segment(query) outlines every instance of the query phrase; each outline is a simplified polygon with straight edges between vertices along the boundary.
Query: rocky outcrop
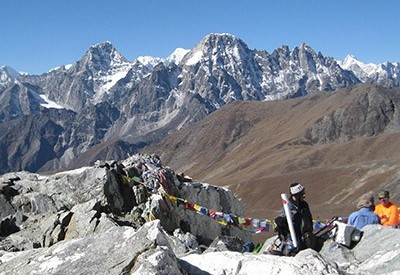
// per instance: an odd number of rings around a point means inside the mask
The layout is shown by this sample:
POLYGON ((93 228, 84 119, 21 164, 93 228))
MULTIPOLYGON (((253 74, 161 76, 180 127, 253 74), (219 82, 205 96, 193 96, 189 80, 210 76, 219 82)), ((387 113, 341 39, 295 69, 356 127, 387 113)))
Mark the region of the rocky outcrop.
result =
POLYGON ((208 208, 243 215, 243 210, 240 203, 229 190, 197 182, 184 182, 170 169, 161 165, 157 157, 136 155, 121 162, 99 162, 94 166, 46 176, 24 172, 5 174, 0 179, 2 185, 0 196, 1 219, 0 230, 1 235, 0 248, 9 251, 18 251, 41 247, 49 247, 60 241, 86 237, 92 234, 98 234, 119 226, 140 227, 149 221, 158 219, 165 230, 171 234, 177 229, 192 233, 200 243, 209 244, 218 236, 238 234, 245 238, 247 236, 236 228, 224 228, 209 218, 195 213, 173 203, 160 193, 160 188, 172 195, 196 203, 200 202, 208 208))
POLYGON ((357 96, 351 102, 327 115, 318 119, 315 123, 313 127, 306 130, 305 137, 313 143, 326 143, 334 141, 346 141, 357 137, 366 136, 374 136, 384 132, 399 132, 399 123, 400 113, 397 107, 400 103, 400 95, 391 89, 371 86, 360 86, 351 91, 357 96))
POLYGON ((147 224, 137 231, 130 227, 123 226, 113 228, 100 234, 93 234, 84 238, 79 238, 68 241, 60 242, 48 248, 33 249, 20 252, 0 252, 0 272, 6 274, 127 274, 186 274, 181 268, 173 251, 179 249, 178 245, 175 247, 169 243, 172 239, 161 227, 159 221, 155 221, 147 224))
POLYGON ((366 227, 361 240, 352 250, 327 240, 320 253, 309 249, 300 252, 294 257, 267 255, 264 248, 259 254, 244 252, 244 241, 251 241, 250 235, 234 226, 224 226, 216 222, 207 212, 213 209, 241 216, 244 212, 240 203, 229 190, 195 181, 162 165, 157 156, 136 155, 120 162, 98 162, 93 166, 47 176, 23 172, 5 174, 0 177, 0 205, 1 211, 0 236, 0 274, 307 274, 387 274, 399 271, 400 244, 400 230, 377 225, 366 227))
POLYGON ((320 253, 309 249, 300 252, 294 257, 277 256, 264 254, 242 253, 233 251, 199 252, 193 245, 188 253, 188 248, 182 240, 167 233, 162 227, 159 220, 147 223, 137 230, 126 226, 119 226, 98 234, 93 234, 86 237, 60 242, 48 248, 33 249, 19 252, 10 252, 0 251, 0 272, 7 274, 303 274, 307 275, 322 274, 395 274, 400 270, 399 262, 400 252, 398 245, 400 234, 400 230, 382 227, 378 225, 366 227, 363 238, 352 250, 339 246, 335 243, 329 241, 320 253))

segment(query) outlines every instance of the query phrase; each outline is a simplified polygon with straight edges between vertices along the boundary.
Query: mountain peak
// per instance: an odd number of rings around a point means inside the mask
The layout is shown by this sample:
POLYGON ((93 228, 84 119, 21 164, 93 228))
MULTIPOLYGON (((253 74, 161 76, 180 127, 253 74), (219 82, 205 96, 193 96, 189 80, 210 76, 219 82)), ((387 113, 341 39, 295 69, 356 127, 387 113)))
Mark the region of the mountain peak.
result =
POLYGON ((96 63, 100 62, 103 63, 125 63, 129 61, 120 53, 119 53, 110 41, 104 41, 106 42, 99 43, 94 45, 90 47, 85 56, 84 59, 96 63))
POLYGON ((2 72, 4 72, 4 74, 8 76, 10 80, 14 81, 14 80, 21 74, 16 71, 16 70, 9 66, 3 66, 0 68, 0 72, 1 76, 3 74, 2 72))
POLYGON ((110 41, 105 41, 103 42, 92 45, 89 49, 89 51, 98 50, 100 49, 106 51, 106 52, 110 52, 116 49, 110 41))
POLYGON ((167 59, 168 62, 171 63, 179 64, 184 57, 190 50, 181 48, 178 48, 174 50, 167 59))
POLYGON ((352 65, 352 64, 356 64, 363 63, 359 61, 355 56, 351 55, 347 55, 341 64, 346 67, 348 67, 352 65))
POLYGON ((225 58, 228 56, 236 55, 236 60, 240 60, 243 52, 249 52, 248 46, 242 40, 231 34, 223 33, 221 34, 210 34, 204 37, 185 57, 182 61, 187 65, 193 65, 198 63, 203 59, 207 59, 217 60, 217 56, 225 58))
POLYGON ((212 47, 225 47, 237 44, 242 44, 247 46, 242 40, 234 35, 227 33, 213 33, 204 37, 199 44, 204 45, 208 45, 212 47))

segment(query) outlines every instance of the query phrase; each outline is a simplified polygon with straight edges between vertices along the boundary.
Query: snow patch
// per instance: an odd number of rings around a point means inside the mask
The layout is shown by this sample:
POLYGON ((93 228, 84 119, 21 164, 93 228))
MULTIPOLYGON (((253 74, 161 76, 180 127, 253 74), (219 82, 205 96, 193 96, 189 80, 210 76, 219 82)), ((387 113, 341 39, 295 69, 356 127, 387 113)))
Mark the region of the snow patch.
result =
POLYGON ((140 56, 137 58, 137 62, 138 61, 150 69, 152 68, 158 64, 165 61, 163 60, 165 59, 149 56, 140 56))
POLYGON ((177 48, 168 58, 167 56, 167 61, 170 63, 174 63, 178 65, 182 60, 187 53, 191 51, 190 50, 181 48, 177 48))
POLYGON ((203 57, 203 53, 202 51, 198 51, 194 53, 191 58, 190 58, 186 61, 186 65, 189 66, 191 66, 197 64, 199 62, 200 62, 203 57))
POLYGON ((74 170, 65 171, 54 174, 57 175, 73 175, 80 174, 87 170, 88 169, 92 167, 86 166, 86 167, 82 167, 74 170))
POLYGON ((39 95, 39 96, 44 102, 39 104, 42 106, 42 107, 50 109, 50 108, 59 109, 66 109, 66 108, 53 101, 49 100, 46 95, 42 94, 39 95))

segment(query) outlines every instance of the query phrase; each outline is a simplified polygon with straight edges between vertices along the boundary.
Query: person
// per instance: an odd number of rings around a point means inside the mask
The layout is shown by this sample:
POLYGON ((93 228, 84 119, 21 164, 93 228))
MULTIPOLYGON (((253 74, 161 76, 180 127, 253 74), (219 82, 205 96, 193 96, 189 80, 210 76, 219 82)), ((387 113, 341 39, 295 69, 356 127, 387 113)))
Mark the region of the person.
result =
POLYGON ((398 208, 396 205, 389 201, 390 195, 389 191, 385 190, 381 190, 383 191, 379 192, 378 196, 380 203, 376 207, 374 212, 380 217, 381 223, 382 225, 387 226, 397 226, 399 221, 399 213, 398 208))
MULTIPOLYGON (((290 185, 290 195, 288 203, 288 206, 292 214, 292 218, 297 240, 298 246, 294 251, 294 253, 300 250, 308 248, 315 248, 315 237, 313 234, 313 221, 311 212, 308 204, 305 200, 305 188, 299 183, 295 182, 290 185)), ((282 208, 279 216, 275 220, 276 227, 275 229, 278 233, 279 238, 283 244, 286 241, 290 240, 290 234, 285 213, 284 208, 282 208)))
POLYGON ((357 206, 358 210, 350 214, 349 218, 348 219, 348 224, 354 226, 361 231, 363 227, 369 224, 380 224, 380 218, 373 212, 375 208, 374 199, 373 195, 369 193, 368 193, 361 196, 357 204, 357 206))

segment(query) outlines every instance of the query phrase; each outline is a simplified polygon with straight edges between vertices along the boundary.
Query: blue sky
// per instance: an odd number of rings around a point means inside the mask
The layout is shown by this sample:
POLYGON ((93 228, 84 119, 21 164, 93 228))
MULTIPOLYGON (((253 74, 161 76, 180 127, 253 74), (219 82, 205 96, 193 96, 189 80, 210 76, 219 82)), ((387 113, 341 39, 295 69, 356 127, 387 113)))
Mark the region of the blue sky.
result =
POLYGON ((210 0, 111 0, 0 0, 0 66, 8 65, 18 70, 32 74, 41 74, 57 66, 74 63, 82 57, 91 45, 109 40, 129 61, 144 55, 159 57, 166 57, 178 47, 191 49, 206 35, 212 33, 230 33, 240 38, 252 49, 271 51, 285 44, 292 48, 304 42, 324 55, 343 60, 347 54, 351 54, 364 63, 400 62, 399 32, 400 28, 400 1, 379 1, 363 0, 329 1, 321 0, 317 1, 253 0, 244 1, 210 0))

